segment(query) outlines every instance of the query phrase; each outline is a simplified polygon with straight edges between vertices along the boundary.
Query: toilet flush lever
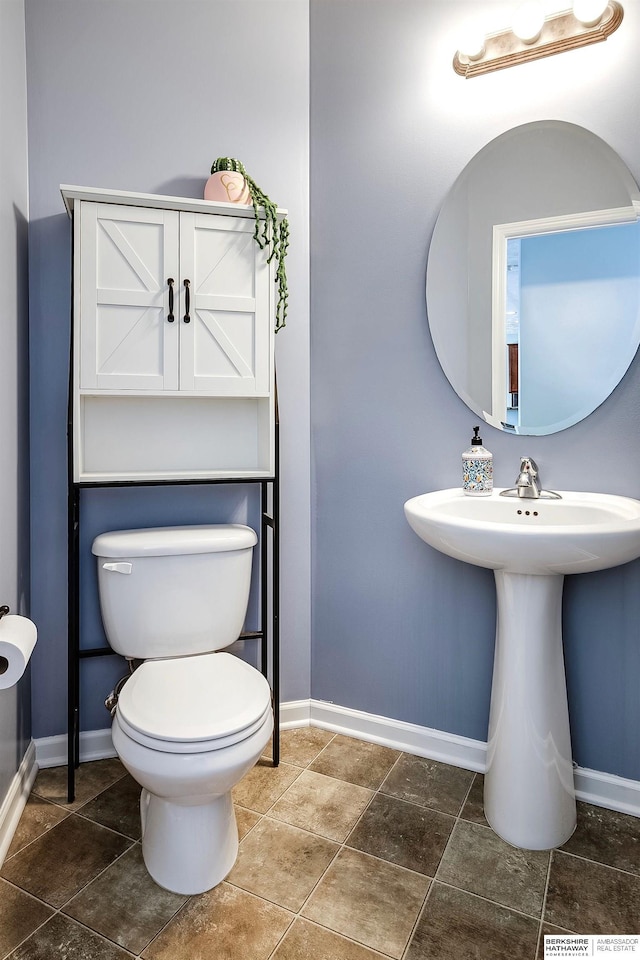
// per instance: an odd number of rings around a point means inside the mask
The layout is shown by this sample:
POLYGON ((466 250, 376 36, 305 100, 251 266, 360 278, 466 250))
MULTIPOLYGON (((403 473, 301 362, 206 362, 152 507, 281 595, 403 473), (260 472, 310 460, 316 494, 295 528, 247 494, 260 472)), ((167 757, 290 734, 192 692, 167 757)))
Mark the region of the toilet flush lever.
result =
POLYGON ((115 572, 122 574, 132 574, 132 563, 128 562, 115 562, 111 563, 103 563, 103 570, 115 572))

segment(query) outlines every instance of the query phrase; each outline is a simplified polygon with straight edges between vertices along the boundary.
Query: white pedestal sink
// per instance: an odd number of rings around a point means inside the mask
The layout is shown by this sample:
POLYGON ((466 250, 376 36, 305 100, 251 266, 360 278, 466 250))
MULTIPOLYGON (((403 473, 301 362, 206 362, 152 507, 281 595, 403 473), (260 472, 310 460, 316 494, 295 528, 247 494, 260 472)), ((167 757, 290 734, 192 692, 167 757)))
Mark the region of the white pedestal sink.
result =
POLYGON ((561 628, 563 576, 567 574, 590 572, 625 563, 640 556, 640 501, 625 497, 562 491, 560 500, 504 498, 497 489, 490 497, 468 497, 458 488, 418 496, 405 503, 405 515, 413 530, 428 544, 451 557, 494 570, 497 593, 497 625, 484 792, 485 815, 494 832, 513 845, 530 849, 548 849, 565 843, 575 829, 576 811, 561 628))

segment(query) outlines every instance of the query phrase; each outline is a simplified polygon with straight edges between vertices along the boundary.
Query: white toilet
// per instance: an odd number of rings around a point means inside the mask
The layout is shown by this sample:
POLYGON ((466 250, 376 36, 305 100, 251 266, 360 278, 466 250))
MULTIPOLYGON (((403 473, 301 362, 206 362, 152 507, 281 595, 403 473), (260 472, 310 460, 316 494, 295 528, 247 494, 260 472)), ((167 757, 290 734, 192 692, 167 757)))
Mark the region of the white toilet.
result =
POLYGON ((148 872, 161 887, 182 894, 198 894, 218 884, 228 874, 237 857, 238 835, 230 790, 258 760, 274 729, 270 687, 263 675, 233 654, 214 652, 233 644, 242 630, 248 601, 253 548, 258 538, 251 528, 234 524, 159 528, 102 533, 93 542, 92 551, 97 557, 101 612, 108 641, 114 651, 126 657, 144 661, 121 688, 112 726, 113 744, 123 764, 141 786, 142 851, 148 872))

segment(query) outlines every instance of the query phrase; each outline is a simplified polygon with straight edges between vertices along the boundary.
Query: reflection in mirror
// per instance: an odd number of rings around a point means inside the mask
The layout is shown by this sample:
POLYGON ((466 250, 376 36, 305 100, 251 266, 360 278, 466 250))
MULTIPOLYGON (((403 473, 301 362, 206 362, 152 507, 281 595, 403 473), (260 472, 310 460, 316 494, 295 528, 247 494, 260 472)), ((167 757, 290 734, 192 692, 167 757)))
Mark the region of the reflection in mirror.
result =
MULTIPOLYGON (((493 415, 508 428, 520 433, 537 433, 541 425, 556 424, 558 430, 591 413, 621 380, 640 340, 640 221, 618 223, 559 231, 555 220, 543 227, 538 223, 494 226, 493 377, 493 415)), ((597 223, 622 218, 623 211, 609 211, 590 217, 597 223)))
POLYGON ((609 396, 626 371, 640 344, 640 193, 630 173, 612 149, 585 129, 554 120, 518 126, 490 143, 468 165, 454 185, 440 213, 431 244, 427 274, 427 306, 433 342, 443 370, 461 398, 491 425, 512 432, 533 435, 559 431, 586 417, 609 396))

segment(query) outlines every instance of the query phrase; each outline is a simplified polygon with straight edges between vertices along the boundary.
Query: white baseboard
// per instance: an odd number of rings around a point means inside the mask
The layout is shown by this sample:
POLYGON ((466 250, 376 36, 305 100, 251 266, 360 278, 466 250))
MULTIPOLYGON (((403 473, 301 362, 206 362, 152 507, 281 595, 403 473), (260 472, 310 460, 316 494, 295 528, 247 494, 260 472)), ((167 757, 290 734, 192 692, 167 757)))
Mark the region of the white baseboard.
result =
POLYGON ((585 802, 635 816, 640 818, 640 782, 619 777, 610 774, 579 767, 574 767, 574 780, 577 798, 585 802))
MULTIPOLYGON (((340 706, 324 701, 310 699, 283 703, 280 708, 281 729, 289 729, 311 725, 466 769, 482 773, 486 770, 486 743, 441 731, 340 706)), ((640 817, 640 782, 626 779, 607 773, 576 767, 574 771, 576 795, 579 800, 635 816, 640 817)), ((109 729, 80 733, 80 758, 82 762, 116 756, 109 729)), ((35 740, 37 767, 63 766, 67 761, 67 740, 66 735, 35 740)))
POLYGON ((0 808, 0 868, 3 863, 29 795, 38 770, 35 744, 33 739, 29 744, 19 768, 12 781, 6 796, 0 808))
MULTIPOLYGON (((116 757, 116 753, 113 747, 110 727, 105 729, 82 732, 80 734, 80 762, 116 757)), ((66 734, 37 739, 35 743, 37 764, 40 769, 66 765, 68 758, 68 743, 66 734)))
POLYGON ((486 743, 454 735, 445 732, 344 707, 320 700, 309 700, 283 704, 281 708, 281 726, 285 728, 311 724, 328 730, 376 743, 409 753, 461 767, 478 772, 485 772, 486 743))

